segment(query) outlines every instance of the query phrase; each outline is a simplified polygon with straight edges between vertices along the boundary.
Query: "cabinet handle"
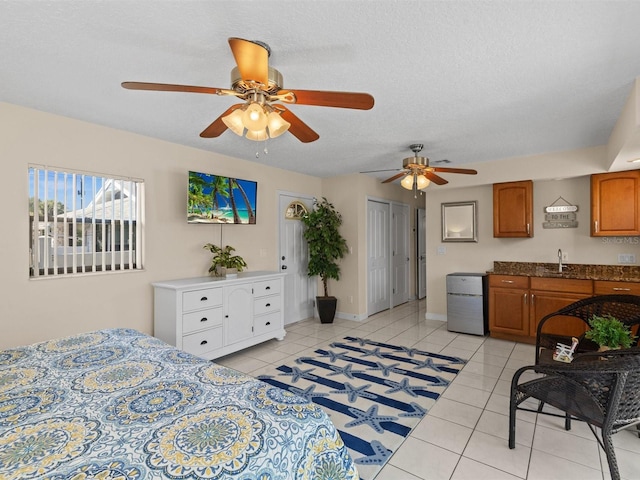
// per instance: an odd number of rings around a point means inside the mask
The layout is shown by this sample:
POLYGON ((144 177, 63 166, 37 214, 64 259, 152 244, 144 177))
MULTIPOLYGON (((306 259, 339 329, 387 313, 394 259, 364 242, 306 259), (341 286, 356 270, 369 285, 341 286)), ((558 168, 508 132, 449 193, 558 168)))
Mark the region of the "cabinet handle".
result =
POLYGON ((270 307, 271 305, 272 304, 268 303, 264 306, 266 307, 270 307))
POLYGON ((532 305, 534 304, 535 296, 534 294, 531 294, 531 298, 530 303, 532 305))
POLYGON ((502 283, 512 284, 515 282, 512 280, 501 280, 502 283))
POLYGON ((526 225, 527 235, 530 235, 530 225, 528 222, 526 225))
POLYGON ((204 340, 200 342, 200 345, 206 345, 208 343, 207 340, 204 340))
POLYGON ((527 296, 529 296, 525 293, 524 295, 523 293, 523 299, 525 306, 527 303, 527 296))
POLYGON ((200 301, 206 301, 209 299, 205 296, 201 297, 200 301))
POLYGON ((268 326, 272 323, 270 322, 266 322, 266 324, 264 325, 268 326))
POLYGON ((204 317, 199 321, 204 322, 208 321, 207 317, 204 317))
POLYGON ((594 228, 596 234, 598 231, 598 222, 596 219, 594 222, 594 228))
POLYGON ((270 290, 271 288, 272 287, 268 286, 264 289, 266 290, 270 290))
POLYGON ((613 290, 616 291, 631 291, 631 289, 630 288, 614 287, 613 286, 613 290))

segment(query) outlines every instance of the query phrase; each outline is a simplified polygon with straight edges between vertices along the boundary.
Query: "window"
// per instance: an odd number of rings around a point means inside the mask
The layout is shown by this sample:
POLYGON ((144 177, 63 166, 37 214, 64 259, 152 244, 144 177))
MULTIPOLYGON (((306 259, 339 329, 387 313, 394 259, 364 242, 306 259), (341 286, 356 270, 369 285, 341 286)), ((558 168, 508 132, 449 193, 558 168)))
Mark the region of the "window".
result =
POLYGON ((144 184, 142 180, 85 173, 31 165, 29 169, 29 179, 30 277, 42 277, 74 274, 142 269, 142 221, 144 184))

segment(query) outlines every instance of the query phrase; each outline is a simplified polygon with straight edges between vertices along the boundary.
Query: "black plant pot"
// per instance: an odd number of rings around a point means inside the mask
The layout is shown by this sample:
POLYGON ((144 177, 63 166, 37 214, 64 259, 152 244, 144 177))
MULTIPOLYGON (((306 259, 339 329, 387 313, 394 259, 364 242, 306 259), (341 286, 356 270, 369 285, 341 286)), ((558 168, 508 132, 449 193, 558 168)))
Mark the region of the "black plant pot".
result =
POLYGON ((323 296, 316 296, 316 302, 317 308, 321 323, 333 323, 335 315, 337 304, 337 298, 332 296, 325 297, 323 296))

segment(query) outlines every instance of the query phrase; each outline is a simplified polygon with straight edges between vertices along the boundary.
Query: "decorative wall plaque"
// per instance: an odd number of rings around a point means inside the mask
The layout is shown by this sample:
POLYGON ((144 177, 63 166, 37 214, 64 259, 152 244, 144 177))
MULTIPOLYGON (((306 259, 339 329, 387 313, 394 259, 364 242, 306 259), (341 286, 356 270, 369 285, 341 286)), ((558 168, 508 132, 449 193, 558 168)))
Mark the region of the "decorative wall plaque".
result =
POLYGON ((578 228, 577 213, 579 206, 571 204, 562 197, 560 195, 551 205, 544 208, 545 214, 545 220, 542 225, 544 229, 565 228, 578 228), (564 202, 564 204, 559 204, 559 202, 564 202))

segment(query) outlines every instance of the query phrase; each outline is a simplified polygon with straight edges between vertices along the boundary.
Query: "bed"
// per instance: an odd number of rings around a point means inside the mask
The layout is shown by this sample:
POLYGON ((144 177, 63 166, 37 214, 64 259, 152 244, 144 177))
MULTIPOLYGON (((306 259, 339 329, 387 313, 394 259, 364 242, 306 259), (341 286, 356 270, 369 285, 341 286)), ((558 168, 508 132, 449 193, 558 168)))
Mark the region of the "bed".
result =
POLYGON ((0 479, 46 478, 51 480, 116 479, 214 479, 235 478, 246 480, 358 478, 357 470, 334 426, 320 408, 300 397, 238 372, 183 352, 155 338, 130 329, 111 329, 92 332, 0 352, 0 479))

